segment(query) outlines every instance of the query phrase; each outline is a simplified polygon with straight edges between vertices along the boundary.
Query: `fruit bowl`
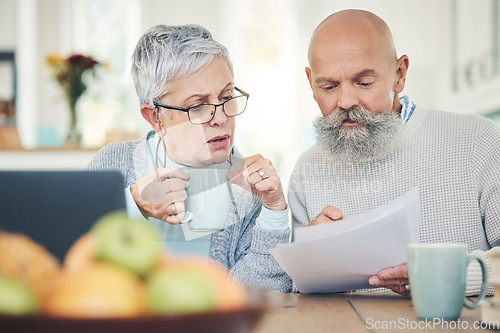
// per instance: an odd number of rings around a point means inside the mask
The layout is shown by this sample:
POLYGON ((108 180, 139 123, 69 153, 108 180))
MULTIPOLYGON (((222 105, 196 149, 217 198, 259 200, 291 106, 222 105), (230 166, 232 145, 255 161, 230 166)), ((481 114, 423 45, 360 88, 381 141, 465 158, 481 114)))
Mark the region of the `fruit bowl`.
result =
POLYGON ((80 237, 67 252, 62 265, 57 264, 48 278, 32 267, 46 266, 39 263, 53 260, 51 254, 26 236, 19 243, 17 235, 6 234, 0 248, 0 274, 4 274, 2 267, 12 268, 0 282, 0 314, 0 327, 2 332, 73 333, 143 332, 147 333, 214 332, 250 332, 264 312, 267 304, 264 290, 250 290, 231 278, 228 269, 222 266, 209 264, 206 258, 187 256, 170 257, 169 253, 155 242, 158 238, 151 225, 128 218, 127 212, 117 211, 102 217, 89 232, 80 237), (133 256, 139 252, 137 248, 149 250, 142 256, 133 256), (39 285, 45 288, 45 293, 37 292, 39 285), (24 280, 28 272, 35 278, 24 280), (12 281, 18 282, 18 289, 13 288, 12 281), (10 260, 5 260, 6 252, 11 254, 10 260), (44 260, 40 260, 40 250, 43 254, 44 260), (119 239, 112 239, 119 234, 119 239))
POLYGON ((158 333, 180 332, 229 333, 237 332, 242 333, 250 332, 265 312, 265 306, 259 305, 252 305, 236 310, 177 315, 155 315, 132 318, 104 318, 100 319, 60 318, 40 315, 30 316, 10 316, 0 315, 0 326, 3 331, 13 333, 30 333, 34 332, 41 333, 86 333, 90 332, 95 333, 135 333, 139 332, 158 333))

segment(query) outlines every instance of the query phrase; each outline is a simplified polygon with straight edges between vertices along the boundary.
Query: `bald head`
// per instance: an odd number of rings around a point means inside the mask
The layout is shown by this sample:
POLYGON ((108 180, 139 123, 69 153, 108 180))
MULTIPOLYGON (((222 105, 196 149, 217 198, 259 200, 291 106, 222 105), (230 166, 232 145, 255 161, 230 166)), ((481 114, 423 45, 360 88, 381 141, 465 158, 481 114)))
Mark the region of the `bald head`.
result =
POLYGON ((404 88, 409 61, 407 56, 403 55, 398 59, 396 53, 391 32, 386 23, 377 16, 370 12, 359 10, 345 10, 333 14, 328 17, 316 28, 311 39, 308 57, 310 66, 305 69, 315 98, 319 105, 323 115, 329 115, 335 108, 348 109, 355 106, 362 106, 375 113, 390 110, 398 112, 401 108, 398 95, 404 88))
POLYGON ((396 53, 391 32, 386 23, 378 16, 370 12, 362 10, 343 10, 335 13, 329 16, 318 25, 313 34, 310 42, 308 56, 311 65, 314 60, 315 56, 325 48, 334 49, 336 45, 343 46, 347 43, 354 46, 378 49, 382 56, 396 59, 396 53))

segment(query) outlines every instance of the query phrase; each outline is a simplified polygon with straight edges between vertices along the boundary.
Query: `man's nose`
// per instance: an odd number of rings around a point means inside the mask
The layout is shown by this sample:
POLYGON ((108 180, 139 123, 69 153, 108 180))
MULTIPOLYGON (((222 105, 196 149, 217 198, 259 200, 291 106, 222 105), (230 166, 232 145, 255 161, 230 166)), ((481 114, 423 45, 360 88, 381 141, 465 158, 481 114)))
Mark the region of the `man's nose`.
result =
POLYGON ((340 94, 338 100, 337 106, 344 109, 349 109, 354 106, 358 105, 359 101, 357 96, 355 87, 349 86, 350 85, 345 86, 345 85, 340 87, 340 94))

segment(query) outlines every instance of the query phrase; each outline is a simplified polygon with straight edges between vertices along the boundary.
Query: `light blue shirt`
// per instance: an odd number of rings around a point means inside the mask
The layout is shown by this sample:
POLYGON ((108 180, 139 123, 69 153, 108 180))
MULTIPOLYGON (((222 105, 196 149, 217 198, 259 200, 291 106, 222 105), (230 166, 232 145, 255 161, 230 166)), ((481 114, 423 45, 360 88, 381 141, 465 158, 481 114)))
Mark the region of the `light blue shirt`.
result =
POLYGON ((402 109, 400 115, 401 122, 403 126, 406 125, 406 124, 412 115, 414 111, 416 106, 415 105, 409 98, 409 97, 405 95, 406 96, 400 97, 400 101, 402 105, 402 109))
MULTIPOLYGON (((202 255, 208 258, 212 238, 210 234, 186 242, 181 225, 172 225, 160 220, 149 218, 149 221, 155 225, 160 232, 161 237, 171 253, 175 255, 188 253, 202 255)), ((265 230, 283 231, 289 227, 288 220, 289 211, 288 207, 283 211, 272 211, 263 206, 261 212, 256 220, 256 224, 260 229, 265 230)), ((154 160, 159 137, 155 132, 150 132, 147 137, 148 153, 150 157, 148 165, 148 172, 154 171, 155 165, 154 160)), ((127 202, 127 209, 130 216, 137 217, 143 217, 131 195, 129 188, 125 190, 127 202)), ((190 167, 176 164, 167 157, 169 156, 164 156, 163 150, 160 142, 160 147, 158 150, 158 167, 173 166, 177 166, 183 169, 190 169, 190 167)), ((227 161, 223 163, 206 167, 207 168, 225 169, 228 170, 233 166, 227 161)))

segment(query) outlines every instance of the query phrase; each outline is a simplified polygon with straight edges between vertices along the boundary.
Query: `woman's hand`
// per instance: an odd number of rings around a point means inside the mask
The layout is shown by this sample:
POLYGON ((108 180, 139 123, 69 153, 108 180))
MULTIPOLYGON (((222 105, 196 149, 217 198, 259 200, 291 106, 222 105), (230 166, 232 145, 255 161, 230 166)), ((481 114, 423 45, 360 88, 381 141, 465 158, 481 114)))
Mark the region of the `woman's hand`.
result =
POLYGON ((151 172, 137 181, 130 189, 133 198, 138 208, 144 216, 151 217, 164 221, 171 224, 178 224, 183 219, 185 214, 184 201, 187 197, 184 180, 188 180, 189 176, 175 165, 170 167, 157 169, 160 179, 158 179, 156 171, 151 172))
POLYGON ((277 174, 277 172, 270 160, 266 159, 259 154, 244 158, 234 165, 228 175, 228 179, 232 182, 252 192, 261 198, 264 206, 269 210, 282 211, 286 209, 286 202, 280 179, 277 174))

